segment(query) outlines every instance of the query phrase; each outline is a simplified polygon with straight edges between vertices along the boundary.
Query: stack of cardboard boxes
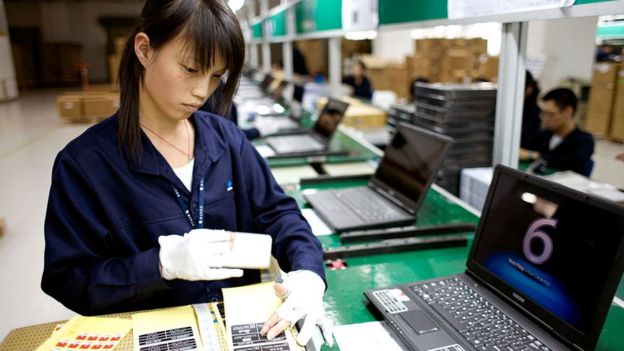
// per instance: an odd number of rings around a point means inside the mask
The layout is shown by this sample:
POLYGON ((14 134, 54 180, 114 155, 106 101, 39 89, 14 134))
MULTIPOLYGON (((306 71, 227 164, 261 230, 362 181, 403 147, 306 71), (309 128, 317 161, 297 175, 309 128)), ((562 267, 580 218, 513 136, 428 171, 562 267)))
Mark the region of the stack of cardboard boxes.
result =
POLYGON ((612 122, 609 135, 611 139, 618 140, 616 141, 624 142, 624 61, 620 66, 617 74, 615 86, 615 100, 612 117, 612 122))
POLYGON ((370 56, 363 56, 362 59, 367 66, 367 74, 373 85, 373 90, 390 90, 396 93, 399 98, 409 98, 411 82, 419 77, 432 82, 458 83, 469 82, 479 79, 496 82, 498 72, 498 57, 487 57, 487 40, 479 38, 469 39, 419 39, 415 41, 416 47, 416 54, 407 56, 404 61, 398 61, 386 60, 370 56))
POLYGON ((481 38, 465 39, 436 39, 419 39, 415 41, 416 53, 407 57, 409 75, 412 79, 419 78, 424 78, 432 82, 444 82, 455 83, 470 82, 477 78, 496 80, 498 63, 496 59, 487 60, 487 40, 481 38))
POLYGON ((119 92, 108 90, 94 90, 87 92, 72 92, 66 93, 57 97, 57 105, 60 117, 64 120, 71 123, 94 122, 101 120, 114 114, 119 109, 119 92))
POLYGON ((57 97, 57 105, 60 117, 64 120, 71 123, 96 122, 112 115, 119 109, 119 95, 117 77, 118 76, 119 64, 127 39, 126 37, 119 37, 114 40, 115 52, 108 57, 108 61, 110 80, 111 85, 99 86, 91 86, 88 91, 74 92, 65 93, 57 97))
POLYGON ((444 53, 444 39, 420 39, 415 41, 416 47, 416 53, 413 55, 407 56, 406 60, 410 77, 426 79, 431 82, 437 82, 440 78, 440 62, 444 53))
POLYGON ((598 137, 608 137, 610 132, 612 114, 616 95, 616 79, 620 65, 616 63, 605 62, 601 62, 594 65, 593 75, 590 84, 590 91, 588 103, 587 114, 585 120, 585 129, 598 137))
POLYGON ((400 98, 405 98, 409 96, 409 78, 407 74, 407 68, 406 63, 394 60, 381 59, 380 58, 367 55, 361 57, 361 59, 367 67, 366 74, 372 84, 374 90, 388 90, 392 91, 400 98))

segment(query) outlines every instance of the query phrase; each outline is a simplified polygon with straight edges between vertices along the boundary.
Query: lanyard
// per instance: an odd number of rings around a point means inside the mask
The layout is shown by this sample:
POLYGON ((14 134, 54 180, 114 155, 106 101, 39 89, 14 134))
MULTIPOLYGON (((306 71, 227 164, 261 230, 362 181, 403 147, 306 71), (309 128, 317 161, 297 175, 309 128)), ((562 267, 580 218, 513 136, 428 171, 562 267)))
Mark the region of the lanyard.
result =
POLYGON ((201 178, 199 186, 199 213, 197 226, 195 223, 190 210, 188 206, 184 201, 180 193, 173 183, 171 185, 174 192, 179 205, 182 210, 187 217, 188 220, 191 225, 191 227, 195 229, 204 227, 204 202, 205 196, 204 187, 205 179, 201 178))

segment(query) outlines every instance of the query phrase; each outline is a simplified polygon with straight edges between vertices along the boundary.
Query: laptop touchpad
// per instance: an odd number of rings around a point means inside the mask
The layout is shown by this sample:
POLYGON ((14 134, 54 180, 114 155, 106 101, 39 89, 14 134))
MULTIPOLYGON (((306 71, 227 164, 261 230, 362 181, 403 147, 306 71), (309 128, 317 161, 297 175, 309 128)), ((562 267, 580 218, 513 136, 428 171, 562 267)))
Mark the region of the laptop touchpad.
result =
POLYGON ((409 326, 419 335, 440 331, 437 325, 424 311, 420 310, 412 310, 399 314, 409 326))

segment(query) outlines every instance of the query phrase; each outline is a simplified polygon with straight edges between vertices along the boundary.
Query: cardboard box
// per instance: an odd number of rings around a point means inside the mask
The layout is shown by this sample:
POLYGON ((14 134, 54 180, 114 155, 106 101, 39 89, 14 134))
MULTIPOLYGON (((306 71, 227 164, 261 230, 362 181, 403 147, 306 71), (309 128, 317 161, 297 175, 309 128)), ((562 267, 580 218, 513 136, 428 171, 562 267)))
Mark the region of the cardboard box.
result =
POLYGON ((418 55, 426 57, 435 58, 439 58, 443 56, 445 49, 445 39, 436 38, 434 39, 419 39, 415 40, 415 51, 418 55))
POLYGON ((2 217, 0 217, 0 236, 4 235, 6 231, 6 220, 2 217))
POLYGON ((410 81, 406 65, 405 62, 401 64, 390 64, 386 69, 386 73, 390 81, 390 90, 396 93, 399 98, 405 98, 409 97, 409 93, 410 89, 409 85, 410 81))
POLYGON ((499 56, 492 56, 482 55, 477 62, 477 67, 475 73, 474 78, 484 79, 492 82, 496 82, 497 80, 499 64, 499 56))
POLYGON ((611 122, 611 128, 610 126, 609 136, 610 138, 621 142, 624 141, 624 118, 613 118, 611 122))
POLYGON ((432 59, 428 57, 415 54, 417 55, 410 55, 406 57, 406 72, 409 77, 409 81, 413 80, 417 78, 425 78, 431 82, 435 82, 439 80, 440 72, 440 59, 432 59))
POLYGON ((597 136, 603 137, 608 135, 611 119, 610 114, 598 113, 588 111, 585 120, 585 129, 589 132, 597 136))
POLYGON ((62 95, 57 98, 57 105, 60 117, 64 119, 72 119, 79 118, 84 116, 84 106, 82 100, 82 96, 77 94, 65 94, 67 95, 62 95))
POLYGON ((357 129, 364 129, 374 127, 385 127, 387 120, 387 113, 382 110, 369 105, 350 105, 346 112, 342 123, 357 129))
POLYGON ((84 105, 84 117, 106 117, 110 116, 116 112, 119 107, 119 98, 113 94, 108 93, 104 94, 88 94, 83 97, 84 105))
POLYGON ((611 88, 605 87, 595 86, 591 86, 589 95, 588 108, 588 112, 589 114, 593 113, 610 115, 612 111, 615 94, 615 90, 612 84, 611 88))
POLYGON ((609 132, 609 136, 613 139, 624 141, 624 65, 618 73, 616 84, 616 90, 613 107, 611 127, 609 132))
POLYGON ((604 62, 594 63, 592 78, 590 84, 592 87, 596 87, 609 88, 613 89, 615 84, 616 76, 619 69, 619 64, 615 63, 604 62))
POLYGON ((106 90, 99 91, 97 90, 85 93, 81 92, 69 93, 61 95, 57 98, 57 104, 61 118, 70 122, 83 122, 96 121, 112 115, 119 109, 119 92, 106 90))

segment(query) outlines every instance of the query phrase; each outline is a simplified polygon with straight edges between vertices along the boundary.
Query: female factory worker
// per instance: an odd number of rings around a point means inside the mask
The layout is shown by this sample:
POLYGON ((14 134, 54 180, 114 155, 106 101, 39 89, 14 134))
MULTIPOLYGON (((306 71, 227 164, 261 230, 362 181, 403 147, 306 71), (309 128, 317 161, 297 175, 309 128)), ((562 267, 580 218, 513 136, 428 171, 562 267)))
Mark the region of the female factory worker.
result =
POLYGON ((272 253, 287 274, 275 290, 286 299, 262 330, 270 339, 298 320, 305 318, 299 342, 304 344, 318 324, 329 339, 331 334, 324 315, 322 299, 325 288, 321 247, 294 201, 282 192, 266 164, 238 128, 225 118, 197 110, 209 97, 225 73, 227 77, 223 93, 222 110, 226 109, 237 86, 244 57, 244 40, 236 18, 223 0, 147 0, 141 13, 140 22, 125 46, 119 72, 121 97, 119 111, 113 116, 92 127, 65 147, 55 159, 45 225, 45 263, 42 281, 43 290, 72 310, 88 315, 156 308, 221 300, 221 288, 260 282, 260 271, 220 268, 219 257, 230 245, 217 245, 225 232, 215 230, 267 233, 272 236, 272 253))

